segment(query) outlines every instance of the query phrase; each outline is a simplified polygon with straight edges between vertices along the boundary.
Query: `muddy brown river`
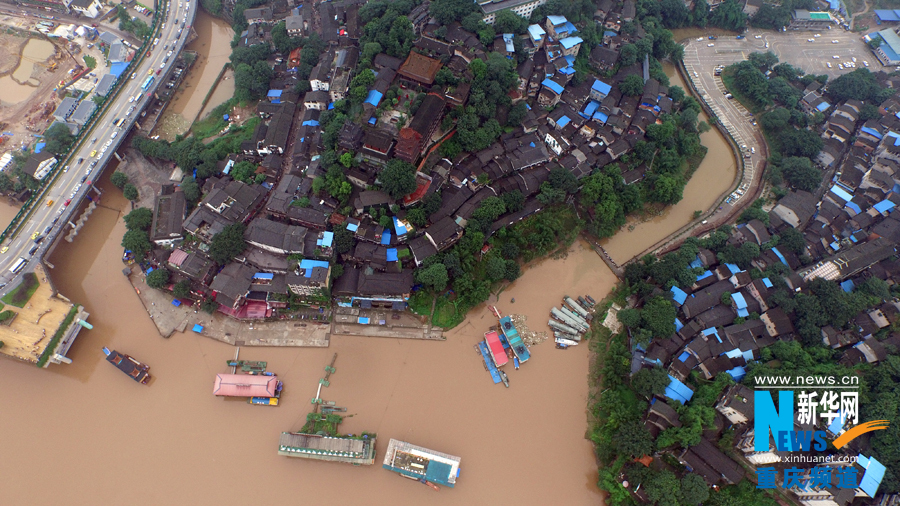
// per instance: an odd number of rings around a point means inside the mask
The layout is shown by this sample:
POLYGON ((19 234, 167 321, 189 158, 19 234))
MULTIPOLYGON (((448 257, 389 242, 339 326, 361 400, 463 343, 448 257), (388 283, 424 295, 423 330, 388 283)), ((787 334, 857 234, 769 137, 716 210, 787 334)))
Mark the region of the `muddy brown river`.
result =
MULTIPOLYGON (((473 347, 494 320, 482 306, 443 343, 337 336, 328 349, 242 348, 241 358, 266 361, 286 384, 282 405, 268 408, 213 397, 214 374, 228 370, 224 363, 234 355, 234 348, 191 333, 160 338, 122 272, 120 239, 124 229, 120 210, 127 206, 119 191, 110 188, 107 175, 103 200, 73 244, 63 243, 50 258, 52 278, 62 293, 86 306, 95 329, 81 333, 70 353, 73 363, 43 370, 10 360, 0 360, 0 405, 5 406, 0 421, 0 476, 4 476, 4 503, 37 505, 90 505, 119 503, 216 505, 247 500, 284 504, 317 494, 336 504, 507 504, 601 504, 591 444, 584 438, 587 395, 588 351, 585 345, 558 351, 548 342, 532 347, 533 358, 518 371, 510 369, 510 389, 492 383, 473 347), (336 351, 338 368, 322 397, 349 408, 343 432, 377 431, 379 459, 392 436, 463 457, 458 487, 436 492, 375 466, 361 467, 280 457, 276 453, 279 433, 301 428, 324 368, 336 351), (102 345, 119 350, 150 364, 154 380, 146 387, 131 381, 103 360, 102 345)), ((566 259, 540 261, 505 291, 497 305, 504 313, 526 313, 536 330, 546 329, 547 312, 565 293, 604 296, 615 279, 595 253, 578 242, 566 259)))

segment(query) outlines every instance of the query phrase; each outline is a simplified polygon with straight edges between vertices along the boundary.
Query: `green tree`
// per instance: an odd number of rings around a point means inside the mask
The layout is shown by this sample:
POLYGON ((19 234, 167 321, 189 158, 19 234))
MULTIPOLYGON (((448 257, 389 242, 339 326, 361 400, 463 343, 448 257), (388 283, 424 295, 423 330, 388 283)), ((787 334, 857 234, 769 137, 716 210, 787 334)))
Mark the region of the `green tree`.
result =
POLYGON ((648 398, 654 395, 662 395, 670 382, 666 369, 659 367, 654 367, 650 368, 644 368, 637 372, 631 379, 632 386, 637 393, 648 398))
POLYGON ((117 188, 123 189, 128 182, 128 177, 126 174, 116 171, 111 176, 111 181, 117 188))
POLYGON ((132 184, 129 183, 124 186, 123 190, 123 194, 125 198, 131 201, 135 201, 139 198, 139 194, 137 188, 132 184))
POLYGON ((638 458, 652 453, 654 448, 652 435, 646 429, 643 424, 638 421, 624 423, 618 430, 615 436, 615 445, 619 455, 625 456, 628 458, 638 458))
POLYGON ((206 298, 201 304, 201 309, 205 312, 209 314, 214 314, 217 309, 218 309, 219 305, 216 301, 211 298, 206 298))
POLYGON ((675 321, 677 312, 673 304, 668 300, 661 296, 656 296, 648 301, 644 306, 641 313, 644 328, 646 328, 651 331, 654 337, 663 339, 672 336, 675 332, 675 321))
POLYGON ((151 244, 147 233, 142 230, 136 229, 125 231, 121 245, 127 250, 132 251, 137 259, 142 260, 146 254, 151 248, 151 244))
POLYGON ((61 123, 54 123, 44 134, 44 139, 46 143, 44 149, 49 152, 59 156, 69 150, 76 138, 65 124, 61 123))
POLYGON ((247 184, 253 184, 256 175, 257 165, 247 160, 235 163, 230 172, 231 176, 234 180, 243 182, 247 184))
POLYGON ((166 287, 168 283, 170 273, 167 269, 163 268, 157 268, 147 275, 146 280, 147 285, 153 288, 158 289, 162 289, 166 287))
POLYGON ((805 157, 785 157, 781 163, 781 171, 787 181, 796 188, 802 190, 810 192, 814 191, 821 183, 823 179, 821 171, 814 167, 810 159, 805 157))
POLYGON ((638 96, 643 94, 644 83, 642 78, 638 75, 630 74, 618 84, 619 90, 622 94, 632 96, 638 96))
POLYGON ((501 198, 505 206, 507 212, 517 212, 524 208, 525 199, 521 192, 517 189, 508 191, 501 194, 501 198))
POLYGON ((780 235, 778 246, 794 253, 800 255, 806 248, 806 244, 803 235, 797 230, 792 227, 787 227, 780 235))
POLYGON ((393 159, 388 162, 386 167, 379 175, 382 187, 394 200, 398 199, 415 191, 416 187, 415 167, 411 164, 402 160, 397 159, 393 159))
POLYGON ((675 474, 668 470, 664 470, 652 474, 650 479, 644 482, 644 490, 650 502, 659 506, 679 506, 680 488, 681 484, 675 474))
POLYGON ((226 226, 220 233, 214 235, 210 244, 209 256, 220 265, 224 265, 243 252, 246 247, 246 243, 243 236, 246 228, 244 224, 240 223, 237 223, 226 226))
POLYGON ((353 247, 356 241, 355 234, 342 225, 334 228, 333 248, 335 252, 341 254, 349 252, 353 247))
POLYGON ((416 271, 416 278, 419 283, 421 283, 427 287, 438 292, 442 291, 446 288, 448 281, 448 274, 446 266, 442 263, 435 263, 427 267, 416 271))
POLYGON ((176 298, 183 299, 191 297, 191 285, 189 280, 181 280, 173 286, 172 292, 176 298))
POLYGON ((129 230, 137 229, 142 230, 149 230, 152 223, 153 213, 149 208, 137 208, 124 216, 124 219, 126 226, 129 230))
POLYGON ((505 278, 506 272, 506 263, 502 258, 495 256, 491 256, 486 263, 485 272, 488 278, 492 281, 498 281, 505 278))
POLYGON ((516 35, 521 35, 525 33, 527 29, 528 23, 526 19, 518 15, 507 9, 504 9, 497 13, 495 18, 494 25, 495 32, 500 33, 512 33, 516 35))
POLYGON ((182 181, 181 188, 184 193, 185 198, 188 202, 193 203, 197 203, 200 199, 200 188, 196 181, 193 177, 188 176, 182 181))
MULTIPOLYGON (((641 314, 639 309, 631 308, 625 308, 618 311, 616 315, 617 319, 625 326, 631 328, 638 328, 641 324, 641 314)), ((629 264, 629 266, 633 265, 638 266, 642 264, 629 264)))

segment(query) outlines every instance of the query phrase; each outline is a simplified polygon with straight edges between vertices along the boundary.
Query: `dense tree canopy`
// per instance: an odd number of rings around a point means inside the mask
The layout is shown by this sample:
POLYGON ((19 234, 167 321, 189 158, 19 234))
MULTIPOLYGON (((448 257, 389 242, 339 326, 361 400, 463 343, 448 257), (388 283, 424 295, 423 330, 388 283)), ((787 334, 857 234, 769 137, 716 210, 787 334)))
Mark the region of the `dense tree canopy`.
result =
POLYGON ((210 246, 209 252, 209 256, 220 265, 224 265, 243 252, 246 247, 246 243, 243 236, 246 229, 245 225, 241 223, 237 223, 226 226, 220 233, 213 236, 210 246))
POLYGON ((813 165, 809 158, 803 157, 785 157, 781 163, 781 170, 786 180, 797 189, 813 192, 821 184, 823 177, 822 172, 813 165))
POLYGON ((415 191, 416 187, 415 167, 411 164, 402 160, 397 159, 393 159, 387 163, 386 167, 379 175, 379 180, 383 188, 392 198, 396 200, 415 191))
POLYGON ((76 139, 67 126, 62 123, 54 123, 44 134, 44 140, 46 143, 44 150, 56 155, 60 155, 68 151, 76 139))
POLYGON ((153 216, 153 212, 147 208, 137 208, 124 216, 124 220, 128 229, 132 230, 136 229, 141 230, 147 230, 151 227, 153 216))

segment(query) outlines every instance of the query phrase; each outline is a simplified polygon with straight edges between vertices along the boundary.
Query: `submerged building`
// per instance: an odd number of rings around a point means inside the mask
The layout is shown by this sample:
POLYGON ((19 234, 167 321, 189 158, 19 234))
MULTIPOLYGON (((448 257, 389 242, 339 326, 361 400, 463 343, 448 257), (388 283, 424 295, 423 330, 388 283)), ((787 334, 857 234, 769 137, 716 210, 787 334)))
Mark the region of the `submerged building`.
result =
POLYGON ((356 465, 374 465, 376 450, 375 446, 376 438, 365 434, 359 437, 353 436, 327 436, 311 434, 285 432, 280 435, 278 454, 284 456, 348 463, 356 465))
POLYGON ((391 439, 389 443, 383 464, 384 468, 416 480, 424 480, 431 483, 450 487, 454 487, 459 474, 460 457, 454 456, 415 445, 407 442, 391 439))

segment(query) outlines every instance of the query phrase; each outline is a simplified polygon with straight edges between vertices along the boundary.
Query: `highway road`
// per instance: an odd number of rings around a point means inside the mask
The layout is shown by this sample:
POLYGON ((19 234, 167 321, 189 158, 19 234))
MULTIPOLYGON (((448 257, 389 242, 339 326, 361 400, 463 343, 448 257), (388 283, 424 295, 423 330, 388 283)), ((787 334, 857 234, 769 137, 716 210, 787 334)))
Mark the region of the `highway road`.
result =
POLYGON ((67 169, 63 172, 58 172, 56 177, 43 192, 43 197, 34 203, 32 213, 13 236, 6 239, 0 248, 0 297, 17 286, 22 273, 31 272, 60 232, 65 233, 65 229, 79 203, 90 192, 91 181, 97 179, 130 129, 173 64, 178 53, 183 49, 196 13, 199 0, 169 0, 165 18, 156 33, 149 53, 131 75, 123 75, 124 85, 110 106, 94 125, 91 131, 79 135, 80 145, 68 159, 59 162, 67 169), (154 78, 149 85, 145 85, 151 74, 154 78))

